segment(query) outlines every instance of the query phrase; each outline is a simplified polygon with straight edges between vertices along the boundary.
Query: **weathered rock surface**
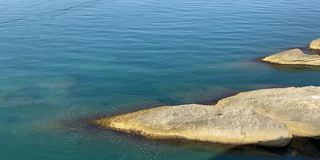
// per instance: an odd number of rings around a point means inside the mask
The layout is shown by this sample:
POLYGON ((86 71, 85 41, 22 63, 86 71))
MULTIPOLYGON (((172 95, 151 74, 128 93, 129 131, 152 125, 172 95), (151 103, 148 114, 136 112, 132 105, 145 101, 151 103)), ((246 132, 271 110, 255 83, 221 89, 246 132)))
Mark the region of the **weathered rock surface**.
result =
POLYGON ((293 49, 285 51, 263 58, 262 61, 278 64, 295 65, 313 65, 320 66, 320 55, 316 54, 307 54, 303 53, 300 49, 293 49))
POLYGON ((315 39, 317 40, 313 40, 309 45, 310 50, 311 49, 320 50, 320 39, 315 39))
POLYGON ((244 108, 253 110, 257 114, 266 116, 278 122, 284 123, 288 127, 290 131, 294 136, 309 137, 316 137, 320 136, 320 87, 306 87, 296 88, 292 87, 290 88, 285 88, 265 89, 241 93, 234 96, 230 97, 220 100, 216 106, 226 107, 231 108, 244 108))
POLYGON ((256 144, 272 146, 284 146, 288 144, 293 136, 315 137, 320 136, 320 87, 307 87, 295 88, 290 88, 266 89, 241 93, 221 100, 215 105, 204 105, 192 104, 176 106, 167 106, 148 109, 126 114, 103 118, 95 121, 97 125, 104 127, 127 132, 132 132, 146 136, 150 138, 164 139, 177 138, 192 140, 233 144, 256 144))

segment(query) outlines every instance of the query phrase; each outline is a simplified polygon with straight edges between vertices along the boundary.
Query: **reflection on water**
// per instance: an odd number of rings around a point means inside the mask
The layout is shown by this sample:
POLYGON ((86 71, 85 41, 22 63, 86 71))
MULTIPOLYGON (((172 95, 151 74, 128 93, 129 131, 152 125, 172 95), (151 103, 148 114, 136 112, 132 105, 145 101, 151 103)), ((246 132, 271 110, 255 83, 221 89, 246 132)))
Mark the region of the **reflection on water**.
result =
MULTIPOLYGON (((252 60, 295 46, 304 46, 310 41, 319 37, 320 11, 318 0, 282 0, 257 1, 245 0, 238 1, 228 0, 224 1, 206 0, 193 1, 189 0, 156 0, 142 1, 124 0, 120 1, 108 0, 56 0, 52 1, 42 0, 0 0, 0 138, 0 159, 78 159, 128 159, 132 160, 143 159, 187 160, 192 159, 228 159, 235 158, 269 159, 260 152, 253 156, 246 154, 234 154, 234 149, 219 146, 208 150, 200 146, 190 147, 184 145, 165 144, 141 139, 133 140, 117 133, 106 131, 99 131, 82 123, 78 118, 106 115, 131 111, 149 107, 190 103, 212 103, 216 100, 238 92, 262 88, 292 86, 320 85, 319 69, 290 67, 284 69, 252 60)), ((290 153, 277 154, 276 159, 309 159, 299 151, 298 157, 293 157, 290 153)))

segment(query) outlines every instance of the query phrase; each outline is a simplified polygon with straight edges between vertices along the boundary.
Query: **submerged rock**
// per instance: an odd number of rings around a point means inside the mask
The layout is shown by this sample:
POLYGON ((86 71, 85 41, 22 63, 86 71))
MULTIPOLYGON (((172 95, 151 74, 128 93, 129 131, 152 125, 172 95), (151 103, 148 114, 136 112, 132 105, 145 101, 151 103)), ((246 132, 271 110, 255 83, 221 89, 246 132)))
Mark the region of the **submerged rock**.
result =
POLYGON ((291 49, 263 58, 262 61, 278 64, 295 65, 311 65, 320 66, 320 55, 316 54, 307 54, 303 53, 300 49, 291 49))
POLYGON ((301 88, 289 88, 265 89, 241 93, 231 97, 220 100, 216 105, 205 105, 191 104, 175 106, 167 106, 148 109, 126 114, 103 118, 95 121, 96 124, 102 127, 143 135, 150 138, 163 139, 173 139, 177 138, 182 139, 211 142, 243 145, 248 144, 256 144, 270 146, 284 146, 288 144, 293 136, 315 137, 320 136, 320 97, 320 87, 303 87, 301 88))
POLYGON ((310 43, 309 48, 311 49, 320 50, 320 39, 315 39, 317 40, 314 40, 310 43))

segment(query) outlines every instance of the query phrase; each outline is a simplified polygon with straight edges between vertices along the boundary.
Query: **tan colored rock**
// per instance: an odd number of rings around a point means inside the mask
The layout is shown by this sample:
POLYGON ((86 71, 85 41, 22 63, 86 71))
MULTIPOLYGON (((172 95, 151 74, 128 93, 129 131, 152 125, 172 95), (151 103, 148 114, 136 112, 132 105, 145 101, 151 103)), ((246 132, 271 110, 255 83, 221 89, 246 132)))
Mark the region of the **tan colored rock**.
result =
POLYGON ((229 109, 223 108, 218 108, 214 106, 191 104, 187 105, 162 107, 154 108, 108 118, 98 120, 97 123, 101 126, 123 131, 137 133, 151 138, 162 139, 169 139, 176 138, 201 141, 214 142, 233 144, 257 144, 281 146, 288 144, 292 136, 288 129, 284 124, 274 121, 267 117, 259 115, 251 110, 240 108, 229 109))
POLYGON ((310 43, 309 48, 311 49, 320 50, 320 39, 315 39, 317 40, 314 40, 310 43))
POLYGON ((234 96, 230 97, 220 100, 216 106, 231 108, 244 108, 251 109, 255 112, 261 115, 267 116, 276 121, 281 122, 287 125, 294 136, 309 137, 316 137, 320 136, 320 87, 304 87, 298 88, 292 87, 290 88, 286 88, 266 89, 247 92, 241 93, 234 96))
POLYGON ((271 146, 284 146, 288 144, 293 136, 314 137, 320 136, 320 87, 308 87, 292 88, 265 89, 241 93, 221 100, 215 105, 204 105, 192 104, 176 106, 166 106, 143 110, 131 113, 98 119, 94 122, 99 126, 127 132, 143 135, 150 138, 163 139, 173 139, 177 138, 182 139, 242 145, 247 144, 255 144, 271 146))
POLYGON ((320 55, 314 54, 307 54, 303 53, 300 49, 292 49, 290 50, 285 51, 266 57, 261 60, 263 61, 277 64, 296 65, 312 65, 319 66, 320 64, 320 55))

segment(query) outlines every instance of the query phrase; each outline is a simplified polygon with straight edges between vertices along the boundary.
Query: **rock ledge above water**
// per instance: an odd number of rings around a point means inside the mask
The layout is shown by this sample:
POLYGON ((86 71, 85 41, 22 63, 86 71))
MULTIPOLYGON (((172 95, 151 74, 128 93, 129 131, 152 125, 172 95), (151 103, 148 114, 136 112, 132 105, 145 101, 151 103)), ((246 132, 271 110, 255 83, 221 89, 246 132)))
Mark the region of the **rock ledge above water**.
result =
POLYGON ((315 138, 320 137, 320 87, 315 87, 314 86, 297 88, 293 87, 287 88, 265 89, 241 93, 221 100, 215 105, 208 105, 190 104, 175 106, 166 106, 147 109, 131 113, 102 118, 95 121, 96 124, 103 127, 126 132, 133 133, 156 139, 181 139, 220 143, 241 145, 252 144, 256 144, 268 146, 286 146, 294 136, 310 137, 315 138))
POLYGON ((278 64, 293 65, 307 65, 320 66, 320 55, 316 54, 305 54, 302 50, 298 49, 291 49, 263 58, 262 61, 278 64))

